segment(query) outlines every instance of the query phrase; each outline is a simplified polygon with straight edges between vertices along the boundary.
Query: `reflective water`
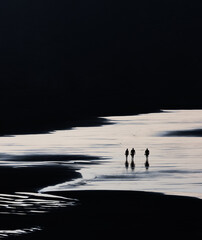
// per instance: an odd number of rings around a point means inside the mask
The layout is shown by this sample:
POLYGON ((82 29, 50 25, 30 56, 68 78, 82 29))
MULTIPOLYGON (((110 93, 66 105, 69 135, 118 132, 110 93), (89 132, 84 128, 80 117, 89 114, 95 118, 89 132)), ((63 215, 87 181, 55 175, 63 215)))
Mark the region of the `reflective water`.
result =
MULTIPOLYGON (((63 197, 46 194, 37 193, 21 192, 17 192, 13 194, 0 194, 0 212, 1 220, 4 224, 4 217, 9 216, 9 223, 6 229, 1 229, 2 225, 0 228, 0 240, 5 238, 19 236, 32 233, 38 231, 42 230, 41 226, 35 226, 31 226, 27 228, 22 227, 17 229, 9 229, 10 225, 18 221, 19 226, 23 226, 27 220, 19 217, 19 219, 14 216, 19 216, 38 215, 44 214, 55 209, 61 208, 65 208, 69 206, 73 206, 78 200, 63 197)), ((36 222, 37 225, 40 223, 36 222)))
POLYGON ((76 201, 76 200, 63 197, 56 196, 47 194, 34 193, 22 192, 18 192, 14 194, 0 194, 0 214, 19 215, 26 215, 39 214, 46 213, 54 208, 58 208, 65 207, 73 205, 76 201))
POLYGON ((41 227, 35 227, 31 228, 18 229, 10 230, 0 230, 0 239, 2 239, 10 237, 18 237, 25 234, 29 234, 34 232, 42 230, 39 228, 41 227))
POLYGON ((145 114, 131 116, 107 117, 108 121, 114 123, 113 125, 106 125, 98 127, 80 127, 69 130, 57 131, 49 134, 27 135, 22 135, 6 137, 0 137, 1 160, 0 165, 6 165, 18 167, 27 167, 37 165, 49 165, 50 161, 32 161, 26 162, 15 159, 20 156, 33 155, 63 155, 67 154, 97 156, 103 157, 103 159, 98 161, 90 161, 97 164, 83 164, 89 160, 80 161, 60 161, 60 164, 75 166, 80 167, 80 171, 83 177, 74 181, 62 183, 55 186, 50 186, 41 190, 41 192, 82 189, 101 189, 136 190, 164 192, 165 193, 186 195, 202 197, 202 137, 199 135, 194 136, 196 132, 192 135, 188 134, 177 136, 177 132, 172 136, 166 134, 174 131, 202 129, 202 110, 174 110, 157 113, 145 114), (129 156, 129 167, 125 169, 125 158, 124 153, 126 148, 131 149, 133 146, 136 150, 135 161, 135 168, 131 170, 130 163, 131 161, 129 156), (144 166, 145 160, 144 152, 147 147, 150 151, 149 161, 150 166, 147 171, 144 166))
POLYGON ((158 113, 145 114, 134 116, 108 117, 108 120, 116 124, 101 127, 91 128, 78 128, 69 132, 58 132, 57 134, 66 139, 67 147, 71 153, 79 153, 92 155, 96 155, 108 158, 110 158, 97 165, 85 166, 81 168, 83 179, 78 179, 69 183, 69 182, 46 188, 42 191, 85 189, 105 189, 128 190, 133 190, 154 191, 167 193, 202 197, 202 138, 199 136, 177 136, 177 131, 174 136, 167 136, 166 134, 174 131, 187 130, 194 130, 202 128, 202 110, 181 110, 179 111, 165 111, 158 113), (136 150, 135 163, 135 169, 131 169, 130 165, 131 161, 129 156, 129 166, 127 170, 125 167, 125 158, 124 153, 126 148, 131 149, 133 146, 136 150), (147 171, 144 166, 145 160, 144 152, 147 147, 150 151, 149 161, 150 166, 147 171))

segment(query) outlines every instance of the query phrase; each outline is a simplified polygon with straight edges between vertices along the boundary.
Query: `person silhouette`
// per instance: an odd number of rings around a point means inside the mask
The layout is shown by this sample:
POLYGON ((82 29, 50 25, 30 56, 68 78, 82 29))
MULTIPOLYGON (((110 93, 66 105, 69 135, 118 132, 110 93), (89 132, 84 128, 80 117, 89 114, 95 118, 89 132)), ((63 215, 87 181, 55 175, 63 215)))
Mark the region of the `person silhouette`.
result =
POLYGON ((131 153, 131 159, 134 160, 135 153, 135 149, 133 148, 132 147, 131 151, 130 155, 131 153))
POLYGON ((148 148, 145 150, 145 154, 147 160, 148 159, 150 152, 148 148))
POLYGON ((128 164, 129 166, 128 159, 129 152, 128 147, 125 151, 126 161, 125 162, 125 166, 127 170, 128 168, 128 164))
POLYGON ((125 151, 126 161, 128 158, 129 152, 128 147, 125 151))
POLYGON ((148 159, 150 152, 148 148, 145 150, 146 161, 145 164, 146 169, 150 168, 149 167, 149 163, 148 159))
POLYGON ((135 154, 135 150, 136 149, 132 148, 130 153, 131 157, 131 169, 134 170, 135 166, 134 158, 135 154))

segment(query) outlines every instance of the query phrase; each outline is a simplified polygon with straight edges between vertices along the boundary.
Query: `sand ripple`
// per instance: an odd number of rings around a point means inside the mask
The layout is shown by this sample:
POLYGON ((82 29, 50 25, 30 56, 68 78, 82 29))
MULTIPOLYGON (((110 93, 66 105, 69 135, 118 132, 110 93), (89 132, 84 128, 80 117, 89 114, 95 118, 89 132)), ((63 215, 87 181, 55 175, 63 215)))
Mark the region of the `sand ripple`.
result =
POLYGON ((47 194, 35 193, 21 192, 17 192, 19 193, 11 194, 0 194, 0 214, 12 214, 19 215, 38 214, 45 213, 55 208, 58 208, 70 206, 75 204, 76 200, 68 198, 61 197, 47 194))
POLYGON ((23 234, 33 233, 33 232, 41 230, 40 227, 35 227, 31 228, 18 229, 12 230, 0 230, 0 239, 2 239, 6 238, 10 236, 14 237, 15 236, 19 236, 23 234))
MULTIPOLYGON (((68 207, 66 206, 71 206, 76 204, 76 200, 74 199, 57 196, 53 195, 37 193, 21 192, 17 192, 14 194, 0 194, 0 214, 2 218, 5 214, 5 217, 14 215, 19 216, 38 215, 42 214, 47 213, 54 209, 68 207)), ((0 240, 8 237, 13 237, 31 233, 42 230, 40 226, 34 226, 34 227, 11 229, 0 229, 0 240)))

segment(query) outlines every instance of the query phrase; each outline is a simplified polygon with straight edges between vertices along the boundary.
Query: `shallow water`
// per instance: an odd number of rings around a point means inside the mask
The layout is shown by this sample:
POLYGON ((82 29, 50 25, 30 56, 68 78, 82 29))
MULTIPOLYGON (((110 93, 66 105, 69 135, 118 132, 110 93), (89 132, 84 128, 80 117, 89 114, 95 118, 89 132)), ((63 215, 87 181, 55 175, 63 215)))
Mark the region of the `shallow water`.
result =
MULTIPOLYGON (((160 113, 155 113, 132 116, 108 117, 107 119, 115 124, 113 125, 106 125, 101 127, 91 128, 77 128, 73 131, 71 137, 69 131, 68 136, 73 138, 71 143, 72 153, 82 152, 82 154, 96 155, 109 158, 97 165, 85 166, 81 168, 82 179, 78 179, 69 183, 65 183, 44 189, 43 191, 61 190, 90 189, 130 190, 153 191, 174 194, 202 197, 202 138, 198 136, 176 136, 167 136, 166 134, 174 131, 198 129, 202 128, 202 110, 181 110, 179 111, 164 111, 160 113), (127 170, 125 167, 125 159, 124 152, 126 148, 131 149, 133 146, 136 150, 135 163, 135 170, 131 169, 130 164, 131 161, 129 157, 129 166, 127 170), (150 166, 147 171, 144 166, 145 160, 144 152, 147 147, 151 150, 149 158, 150 166)), ((65 134, 63 131, 57 134, 65 134)))
POLYGON ((41 190, 41 192, 72 190, 92 190, 99 189, 122 190, 132 190, 151 191, 192 196, 196 196, 202 198, 202 138, 200 135, 192 136, 184 134, 179 136, 175 132, 174 136, 166 134, 173 131, 202 129, 202 110, 171 110, 158 113, 145 114, 130 116, 107 117, 108 121, 115 124, 96 127, 80 127, 69 130, 56 131, 49 134, 27 135, 23 135, 4 137, 0 137, 1 160, 0 165, 7 165, 17 167, 28 167, 36 165, 43 165, 54 164, 54 162, 44 161, 20 161, 18 156, 35 155, 63 155, 67 154, 97 156, 104 158, 101 160, 90 160, 93 164, 86 164, 88 160, 80 161, 75 160, 66 162, 60 160, 60 164, 75 166, 79 168, 83 177, 70 182, 61 183, 55 186, 50 186, 41 190), (129 160, 129 166, 127 170, 125 167, 125 158, 124 153, 126 148, 131 149, 133 146, 136 150, 135 161, 135 169, 131 169, 129 160), (150 153, 149 160, 150 166, 147 171, 144 166, 145 159, 144 152, 148 146, 150 153))

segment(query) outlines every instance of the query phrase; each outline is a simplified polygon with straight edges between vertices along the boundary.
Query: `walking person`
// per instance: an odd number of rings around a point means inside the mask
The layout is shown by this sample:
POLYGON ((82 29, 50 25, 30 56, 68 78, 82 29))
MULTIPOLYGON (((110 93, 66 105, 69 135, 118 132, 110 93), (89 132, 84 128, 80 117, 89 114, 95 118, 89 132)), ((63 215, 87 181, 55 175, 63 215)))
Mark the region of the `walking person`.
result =
POLYGON ((150 152, 148 148, 145 150, 146 161, 145 164, 146 169, 150 168, 149 167, 149 161, 148 160, 150 152))
POLYGON ((135 150, 136 149, 132 148, 130 153, 131 157, 131 168, 133 171, 135 167, 134 158, 135 154, 135 150))
POLYGON ((134 160, 135 153, 135 149, 133 148, 132 147, 131 151, 130 155, 131 153, 131 159, 134 160))
POLYGON ((128 148, 125 150, 126 162, 128 159, 129 152, 128 148))
POLYGON ((150 153, 150 152, 148 148, 145 150, 145 154, 147 161, 150 153))
POLYGON ((125 163, 126 170, 128 167, 129 163, 128 162, 128 158, 129 152, 128 147, 125 151, 126 160, 125 163))

